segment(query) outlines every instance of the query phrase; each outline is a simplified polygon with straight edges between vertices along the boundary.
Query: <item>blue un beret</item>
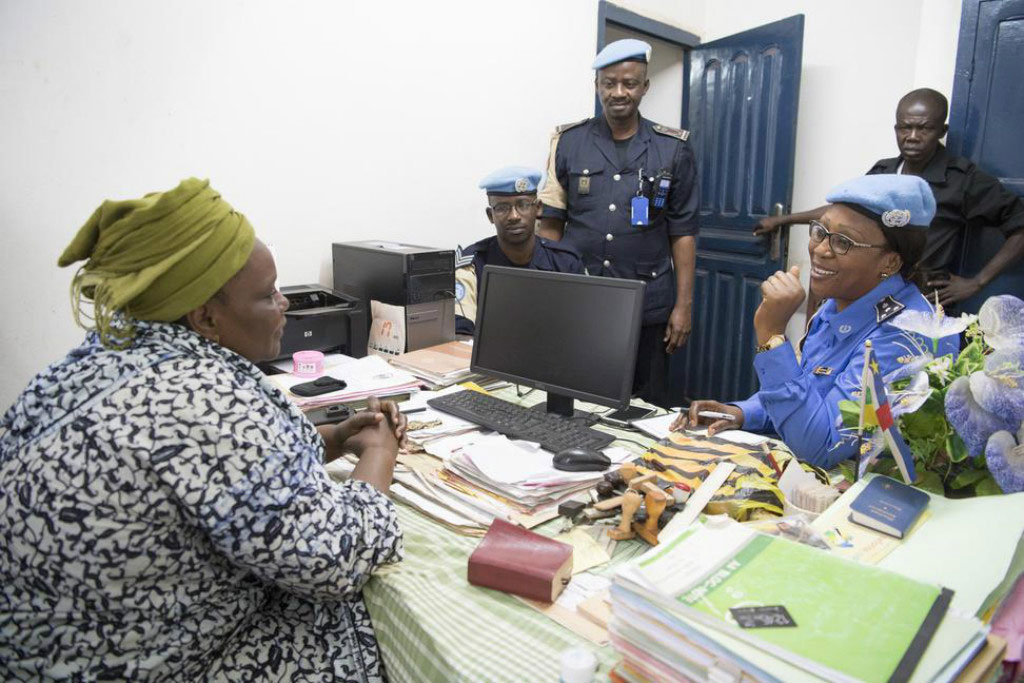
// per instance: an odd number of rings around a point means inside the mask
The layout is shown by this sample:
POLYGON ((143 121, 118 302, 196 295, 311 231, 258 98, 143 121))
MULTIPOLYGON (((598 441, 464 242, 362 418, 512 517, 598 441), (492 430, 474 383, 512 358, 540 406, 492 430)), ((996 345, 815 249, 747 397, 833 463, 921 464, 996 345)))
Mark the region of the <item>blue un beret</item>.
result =
POLYGON ((649 62, 652 50, 651 45, 646 42, 635 39, 623 39, 608 44, 599 52, 594 61, 592 68, 598 70, 623 61, 640 61, 645 63, 649 62))
POLYGON ((484 177, 478 186, 489 194, 498 195, 514 195, 536 193, 543 173, 533 168, 520 166, 509 166, 497 170, 484 177))
POLYGON ((828 203, 842 203, 887 227, 903 227, 923 229, 928 227, 935 215, 936 203, 930 186, 917 175, 873 174, 858 177, 840 184, 831 190, 826 197, 828 203))

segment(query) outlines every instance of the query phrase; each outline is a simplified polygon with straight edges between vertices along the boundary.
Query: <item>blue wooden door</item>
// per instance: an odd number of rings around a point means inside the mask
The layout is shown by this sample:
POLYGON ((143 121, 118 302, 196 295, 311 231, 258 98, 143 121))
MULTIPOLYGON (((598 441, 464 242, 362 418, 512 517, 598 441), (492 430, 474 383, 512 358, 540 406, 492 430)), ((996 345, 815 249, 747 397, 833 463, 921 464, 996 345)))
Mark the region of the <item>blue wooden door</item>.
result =
MULTIPOLYGON (((1024 0, 966 0, 963 7, 948 138, 948 146, 952 153, 969 158, 985 171, 999 178, 1006 187, 1024 197, 1024 53, 1024 0)), ((1004 244, 1001 233, 997 229, 985 227, 967 234, 962 262, 962 273, 976 274, 1004 244)), ((1018 264, 1006 271, 975 297, 965 303, 964 309, 973 312, 991 295, 1009 292, 1024 299, 1024 265, 1018 264)))
POLYGON ((692 334, 687 346, 673 357, 670 372, 673 404, 701 398, 731 399, 744 398, 758 389, 752 363, 756 342, 752 327, 753 313, 760 302, 761 281, 786 265, 788 242, 786 230, 777 231, 774 238, 756 237, 751 233, 757 220, 775 211, 789 212, 791 199, 804 18, 798 15, 695 47, 687 56, 688 99, 684 122, 697 158, 701 197, 701 228, 698 244, 692 334))

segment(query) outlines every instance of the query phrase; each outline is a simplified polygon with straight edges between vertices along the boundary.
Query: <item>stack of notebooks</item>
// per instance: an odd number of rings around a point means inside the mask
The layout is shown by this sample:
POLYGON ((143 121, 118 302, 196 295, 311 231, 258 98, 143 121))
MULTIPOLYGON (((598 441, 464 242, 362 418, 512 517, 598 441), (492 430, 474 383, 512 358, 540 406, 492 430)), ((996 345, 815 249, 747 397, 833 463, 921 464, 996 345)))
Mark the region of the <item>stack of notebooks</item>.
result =
POLYGON ((624 658, 613 671, 613 679, 627 681, 953 681, 986 642, 987 629, 979 620, 950 611, 951 590, 841 558, 828 552, 781 538, 764 535, 726 519, 708 518, 629 563, 617 572, 611 592, 613 618, 610 627, 611 641, 624 658))
POLYGON ((453 341, 438 345, 401 354, 389 359, 393 365, 414 375, 431 389, 442 388, 470 380, 473 376, 470 369, 472 353, 472 343, 468 341, 453 341))

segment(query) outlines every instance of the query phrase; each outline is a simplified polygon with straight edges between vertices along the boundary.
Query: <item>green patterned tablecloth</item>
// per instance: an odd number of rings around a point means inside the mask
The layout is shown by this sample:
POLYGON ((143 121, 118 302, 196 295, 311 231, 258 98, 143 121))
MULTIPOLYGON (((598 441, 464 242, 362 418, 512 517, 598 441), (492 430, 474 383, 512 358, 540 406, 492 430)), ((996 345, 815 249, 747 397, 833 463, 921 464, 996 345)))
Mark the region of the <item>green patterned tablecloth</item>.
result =
MULTIPOLYGON (((466 578, 468 557, 481 539, 461 536, 435 523, 408 507, 398 504, 399 518, 405 537, 406 558, 401 564, 377 572, 364 589, 364 600, 368 606, 390 679, 397 683, 408 681, 558 681, 560 655, 566 648, 581 644, 594 651, 600 663, 598 680, 603 680, 619 656, 609 647, 598 648, 510 595, 469 585, 466 578)), ((619 543, 612 563, 594 570, 604 574, 648 547, 638 542, 619 543)))
MULTIPOLYGON (((396 504, 405 540, 405 558, 401 564, 378 571, 363 590, 391 682, 413 681, 507 681, 526 682, 559 680, 559 654, 569 647, 582 644, 594 651, 600 663, 598 680, 605 680, 610 667, 620 659, 608 645, 601 649, 508 594, 467 584, 467 559, 481 539, 459 535, 406 506, 396 504)), ((648 546, 638 541, 618 543, 612 562, 592 571, 608 575, 617 565, 643 552, 648 546)), ((640 455, 653 440, 641 434, 601 425, 601 429, 626 439, 614 442, 640 455)), ((503 399, 529 406, 544 399, 544 392, 536 391, 519 397, 511 386, 493 393, 503 399)), ((562 521, 555 520, 537 530, 550 536, 558 531, 562 521)), ((606 413, 609 408, 577 402, 579 408, 606 413)))

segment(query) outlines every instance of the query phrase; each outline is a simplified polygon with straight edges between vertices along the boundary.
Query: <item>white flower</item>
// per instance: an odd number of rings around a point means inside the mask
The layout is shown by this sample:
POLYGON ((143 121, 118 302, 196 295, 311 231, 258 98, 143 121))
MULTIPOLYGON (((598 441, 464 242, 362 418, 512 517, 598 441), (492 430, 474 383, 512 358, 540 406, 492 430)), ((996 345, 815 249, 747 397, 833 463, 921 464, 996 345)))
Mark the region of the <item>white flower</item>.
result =
POLYGON ((944 384, 948 382, 953 363, 952 357, 947 355, 933 360, 927 364, 927 371, 935 376, 944 384))
POLYGON ((892 390, 886 386, 887 393, 890 399, 893 417, 914 412, 920 408, 932 394, 927 372, 917 372, 908 386, 901 390, 892 390))
POLYGON ((953 335, 959 335, 978 318, 973 315, 963 314, 959 317, 952 317, 946 316, 941 305, 937 304, 929 311, 905 310, 889 322, 894 326, 907 332, 912 332, 934 340, 953 335))

